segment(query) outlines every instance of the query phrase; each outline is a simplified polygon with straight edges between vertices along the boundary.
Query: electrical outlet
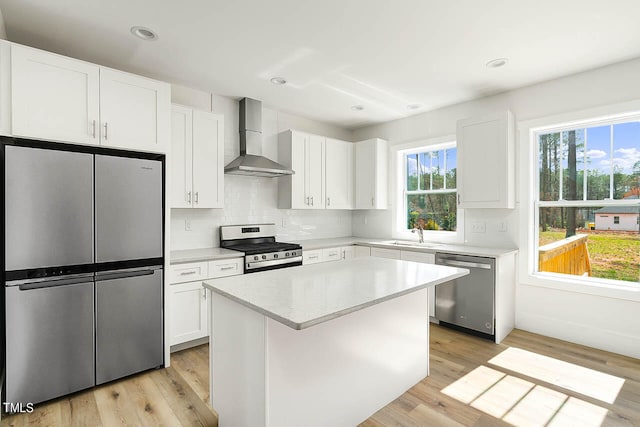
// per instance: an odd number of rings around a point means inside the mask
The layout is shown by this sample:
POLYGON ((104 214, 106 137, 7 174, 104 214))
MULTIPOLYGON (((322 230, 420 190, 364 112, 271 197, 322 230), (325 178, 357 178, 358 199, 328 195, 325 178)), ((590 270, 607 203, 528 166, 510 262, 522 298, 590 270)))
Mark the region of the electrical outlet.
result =
POLYGON ((191 222, 191 220, 189 219, 185 219, 185 231, 192 231, 191 222))
POLYGON ((508 231, 508 227, 507 222, 503 221, 498 224, 498 231, 501 232, 506 232, 508 231))
POLYGON ((474 221, 469 225, 471 225, 471 229, 470 231, 474 233, 485 233, 486 231, 486 226, 485 222, 479 221, 474 221))

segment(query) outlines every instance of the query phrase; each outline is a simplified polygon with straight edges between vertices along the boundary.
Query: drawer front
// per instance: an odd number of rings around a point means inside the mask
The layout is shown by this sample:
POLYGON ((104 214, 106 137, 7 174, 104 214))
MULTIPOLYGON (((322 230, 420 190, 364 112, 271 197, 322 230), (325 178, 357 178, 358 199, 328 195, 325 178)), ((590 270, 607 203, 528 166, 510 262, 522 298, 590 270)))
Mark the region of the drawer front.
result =
POLYGON ((312 250, 310 251, 303 251, 303 264, 311 264, 323 262, 322 255, 322 250, 312 250))
POLYGON ((200 262, 196 263, 189 263, 173 265, 170 268, 170 284, 179 283, 191 282, 193 281, 204 280, 208 278, 208 267, 207 262, 200 262))
POLYGON ((380 248, 371 248, 371 256, 376 257, 386 258, 393 259, 401 259, 401 255, 400 250, 380 248))
POLYGON ((216 278, 229 276, 243 274, 243 258, 235 258, 231 259, 219 260, 209 262, 209 278, 216 278))
POLYGON ((323 249, 322 252, 322 261, 324 262, 333 261, 337 261, 342 259, 342 251, 340 247, 335 247, 337 248, 331 248, 323 249))

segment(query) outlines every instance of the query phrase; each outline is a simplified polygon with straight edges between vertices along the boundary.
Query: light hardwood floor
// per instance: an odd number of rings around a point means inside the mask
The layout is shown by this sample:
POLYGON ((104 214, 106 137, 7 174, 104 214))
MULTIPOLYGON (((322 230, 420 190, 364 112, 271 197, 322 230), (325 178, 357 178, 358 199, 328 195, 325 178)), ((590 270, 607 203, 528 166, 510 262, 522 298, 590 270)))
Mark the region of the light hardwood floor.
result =
MULTIPOLYGON (((602 426, 640 426, 640 360, 621 356, 517 330, 513 331, 502 344, 497 345, 485 340, 431 325, 431 375, 361 424, 362 427, 397 426, 405 427, 420 426, 446 427, 471 426, 545 425, 548 420, 572 427, 585 425, 582 416, 592 423, 599 419, 594 414, 606 413, 602 426), (589 383, 588 372, 585 378, 577 378, 578 384, 585 384, 581 391, 572 391, 558 385, 489 363, 493 357, 514 347, 624 379, 624 384, 611 404, 588 395, 599 386, 589 383), (486 387, 484 395, 465 403, 443 392, 445 388, 459 380, 463 390, 473 389, 475 385, 468 379, 479 369, 484 369, 509 380, 486 387), (516 393, 521 384, 529 384, 524 389, 539 391, 528 395, 537 397, 529 400, 516 393), (571 406, 571 402, 578 402, 578 411, 563 411, 571 406), (495 403, 486 398, 493 392, 499 399, 495 403), (510 418, 516 411, 521 415, 521 422, 510 418), (551 400, 559 398, 563 403, 555 408, 551 400), (540 418, 545 411, 551 415, 540 418), (499 404, 513 401, 505 407, 499 404), (536 418, 547 421, 535 423, 536 418)), ((217 415, 208 405, 208 346, 204 345, 172 354, 170 368, 153 371, 37 406, 33 413, 3 417, 0 426, 137 426, 217 426, 217 415)), ((560 378, 568 374, 564 372, 549 372, 560 378)))

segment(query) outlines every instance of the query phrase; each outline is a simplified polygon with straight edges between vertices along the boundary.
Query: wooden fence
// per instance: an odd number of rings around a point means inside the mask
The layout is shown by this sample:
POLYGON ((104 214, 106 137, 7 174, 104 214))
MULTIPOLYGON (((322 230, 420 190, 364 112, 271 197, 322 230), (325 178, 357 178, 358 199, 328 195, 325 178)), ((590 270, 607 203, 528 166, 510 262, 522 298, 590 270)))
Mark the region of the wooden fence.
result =
POLYGON ((539 248, 539 271, 551 272, 578 275, 586 275, 591 276, 591 268, 587 244, 588 235, 584 234, 580 234, 565 239, 548 244, 539 248))

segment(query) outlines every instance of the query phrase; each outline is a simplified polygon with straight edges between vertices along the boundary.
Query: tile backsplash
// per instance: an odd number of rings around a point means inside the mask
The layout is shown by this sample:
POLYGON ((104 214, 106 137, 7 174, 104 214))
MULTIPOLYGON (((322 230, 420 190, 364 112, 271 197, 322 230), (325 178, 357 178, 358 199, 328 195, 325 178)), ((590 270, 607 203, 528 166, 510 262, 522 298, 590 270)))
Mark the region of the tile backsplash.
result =
POLYGON ((219 226, 223 225, 253 223, 275 223, 277 227, 277 238, 282 241, 300 240, 314 238, 328 238, 350 236, 352 232, 352 211, 322 210, 286 210, 277 208, 277 178, 271 178, 225 175, 225 209, 171 209, 171 250, 175 250, 214 247, 219 246, 219 226), (186 231, 186 222, 190 223, 191 231, 186 231))

